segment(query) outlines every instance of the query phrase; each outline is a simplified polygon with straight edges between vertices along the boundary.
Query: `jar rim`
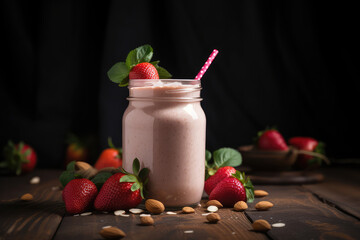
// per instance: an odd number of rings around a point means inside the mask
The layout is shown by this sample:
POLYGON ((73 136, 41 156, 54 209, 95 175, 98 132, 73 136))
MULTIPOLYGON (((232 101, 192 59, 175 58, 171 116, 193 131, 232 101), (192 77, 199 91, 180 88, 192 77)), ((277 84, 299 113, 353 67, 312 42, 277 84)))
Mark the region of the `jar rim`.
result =
POLYGON ((182 85, 186 85, 190 86, 199 87, 201 86, 201 81, 198 79, 131 79, 130 78, 128 88, 135 87, 156 86, 160 86, 163 84, 172 84, 179 83, 182 85))

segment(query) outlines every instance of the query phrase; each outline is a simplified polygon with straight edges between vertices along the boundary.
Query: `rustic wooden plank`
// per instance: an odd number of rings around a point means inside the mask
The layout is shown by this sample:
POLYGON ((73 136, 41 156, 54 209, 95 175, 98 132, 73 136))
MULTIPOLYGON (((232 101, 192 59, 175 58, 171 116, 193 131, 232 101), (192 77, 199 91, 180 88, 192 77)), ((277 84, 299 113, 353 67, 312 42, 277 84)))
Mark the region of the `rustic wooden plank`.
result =
POLYGON ((53 188, 60 185, 57 179, 61 171, 55 170, 37 170, 30 174, 22 176, 0 176, 0 184, 1 188, 0 193, 0 239, 51 239, 56 231, 60 223, 65 212, 65 209, 61 199, 61 190, 53 188), (31 193, 34 197, 33 201, 25 202, 18 199, 25 193, 31 193), (35 185, 29 183, 30 179, 35 176, 40 176, 40 183, 35 185))
POLYGON ((257 189, 262 189, 269 192, 269 196, 261 198, 257 198, 253 203, 249 204, 249 209, 245 212, 252 220, 263 219, 267 220, 270 224, 279 223, 285 223, 287 226, 280 228, 272 228, 267 234, 274 239, 358 239, 360 235, 360 221, 321 201, 310 192, 300 186, 256 186, 257 189), (275 206, 267 211, 259 211, 254 208, 255 204, 261 200, 271 201, 275 206))
MULTIPOLYGON (((152 226, 143 226, 139 225, 140 219, 138 215, 130 214, 130 217, 126 217, 116 216, 112 213, 95 213, 89 216, 65 216, 55 237, 55 240, 70 239, 97 239, 101 238, 99 233, 103 226, 115 226, 123 230, 127 235, 126 239, 208 239, 268 239, 265 234, 253 232, 249 221, 244 213, 232 211, 232 209, 220 209, 217 213, 221 216, 222 220, 216 224, 209 224, 206 220, 206 216, 201 215, 207 212, 205 208, 197 206, 195 214, 183 214, 178 211, 173 211, 179 213, 176 215, 168 215, 164 213, 160 215, 152 215, 156 223, 152 226), (186 231, 194 231, 189 233, 186 231)), ((140 208, 145 209, 141 204, 140 208)))
POLYGON ((322 200, 353 216, 360 220, 360 172, 358 168, 331 168, 322 170, 325 176, 325 180, 320 184, 308 185, 304 185, 304 187, 320 198, 322 200))

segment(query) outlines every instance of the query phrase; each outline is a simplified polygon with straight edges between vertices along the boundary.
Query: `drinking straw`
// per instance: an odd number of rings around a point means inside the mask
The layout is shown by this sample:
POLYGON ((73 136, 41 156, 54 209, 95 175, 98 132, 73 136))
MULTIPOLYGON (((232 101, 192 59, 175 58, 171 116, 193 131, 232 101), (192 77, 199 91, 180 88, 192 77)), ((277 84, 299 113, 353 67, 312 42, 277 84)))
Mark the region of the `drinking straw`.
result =
POLYGON ((200 71, 195 78, 195 80, 200 80, 212 62, 218 53, 218 50, 214 49, 212 53, 211 53, 209 57, 203 66, 200 71))

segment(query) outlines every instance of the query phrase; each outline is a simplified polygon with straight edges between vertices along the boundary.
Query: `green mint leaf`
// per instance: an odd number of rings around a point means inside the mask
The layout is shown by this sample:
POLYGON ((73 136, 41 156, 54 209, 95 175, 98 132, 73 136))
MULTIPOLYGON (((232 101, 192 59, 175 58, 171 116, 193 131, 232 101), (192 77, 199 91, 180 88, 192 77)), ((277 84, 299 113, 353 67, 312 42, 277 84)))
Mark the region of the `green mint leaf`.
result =
POLYGON ((131 191, 135 191, 139 189, 140 189, 141 185, 137 182, 134 182, 131 188, 131 191))
POLYGON ((105 183, 107 179, 111 177, 113 175, 109 172, 101 172, 99 173, 91 180, 96 186, 98 190, 99 192, 101 188, 104 183, 105 183))
POLYGON ((156 61, 150 62, 150 64, 151 64, 156 68, 157 68, 160 61, 158 60, 156 61))
POLYGON ((124 87, 128 86, 129 80, 129 76, 128 76, 122 80, 118 85, 118 86, 123 87, 124 87))
POLYGON ((76 162, 75 161, 71 161, 71 162, 67 164, 66 170, 69 171, 75 171, 75 164, 76 162))
POLYGON ((128 79, 129 72, 130 70, 127 65, 123 62, 118 62, 110 68, 110 69, 107 73, 108 76, 111 81, 115 83, 122 84, 127 84, 126 79, 128 79))
POLYGON ((133 174, 138 175, 140 168, 140 163, 138 159, 136 157, 133 162, 133 167, 132 165, 133 169, 133 174))
POLYGON ((73 171, 65 171, 60 175, 59 180, 63 187, 65 187, 68 183, 69 182, 77 177, 75 177, 75 172, 73 171))
POLYGON ((145 186, 145 182, 148 178, 148 177, 150 170, 148 168, 144 168, 142 169, 141 169, 139 173, 139 177, 144 184, 145 186))
POLYGON ((126 59, 126 66, 130 69, 139 63, 144 62, 150 62, 151 59, 153 55, 153 50, 151 46, 147 44, 146 44, 130 51, 126 59))
POLYGON ((218 167, 229 166, 235 167, 239 166, 242 162, 242 158, 241 154, 237 150, 230 148, 220 148, 213 153, 213 157, 215 165, 218 167))
POLYGON ((209 162, 211 160, 212 156, 211 152, 208 150, 206 150, 205 153, 205 158, 206 162, 209 162))
POLYGON ((170 79, 172 76, 167 70, 159 66, 156 67, 156 68, 158 72, 160 80, 161 79, 170 79))
POLYGON ((132 175, 124 175, 124 176, 120 178, 120 182, 137 182, 137 180, 136 176, 132 175))

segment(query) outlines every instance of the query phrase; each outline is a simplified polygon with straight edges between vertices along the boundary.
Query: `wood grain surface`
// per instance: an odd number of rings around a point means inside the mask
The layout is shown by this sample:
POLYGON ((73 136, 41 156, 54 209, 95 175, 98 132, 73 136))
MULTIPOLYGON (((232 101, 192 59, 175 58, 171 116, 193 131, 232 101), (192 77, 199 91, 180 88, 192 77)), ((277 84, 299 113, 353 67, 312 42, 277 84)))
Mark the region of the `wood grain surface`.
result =
MULTIPOLYGON (((360 222, 359 218, 360 206, 360 193, 358 169, 324 169, 324 181, 318 184, 304 185, 268 185, 264 186, 256 185, 255 189, 262 189, 269 192, 268 196, 255 199, 254 203, 249 204, 249 209, 244 212, 235 212, 230 208, 220 209, 218 212, 222 219, 216 224, 209 224, 203 214, 207 212, 205 207, 197 206, 195 214, 183 214, 178 210, 176 215, 152 215, 156 223, 152 226, 144 226, 140 225, 139 215, 129 213, 129 217, 115 216, 112 212, 106 213, 94 211, 90 216, 75 216, 66 214, 57 179, 61 172, 60 170, 37 170, 31 174, 19 177, 11 176, 0 176, 0 239, 53 239, 57 240, 86 239, 102 239, 99 233, 103 226, 115 226, 123 230, 127 235, 125 239, 360 239, 360 222), (251 223, 258 219, 266 219, 270 224, 279 223, 285 223, 284 227, 277 228, 273 227, 267 234, 252 231, 251 223), (266 211, 259 211, 254 208, 255 204, 263 200, 274 202, 274 207, 266 211), (18 200, 25 193, 30 193, 34 195, 34 200, 27 202, 18 200), (39 176, 41 180, 39 184, 33 185, 29 183, 30 179, 35 176, 39 176), (342 181, 338 181, 339 177, 342 181)), ((208 199, 204 198, 201 202, 202 206, 208 199)), ((145 209, 142 203, 139 208, 145 209)))

